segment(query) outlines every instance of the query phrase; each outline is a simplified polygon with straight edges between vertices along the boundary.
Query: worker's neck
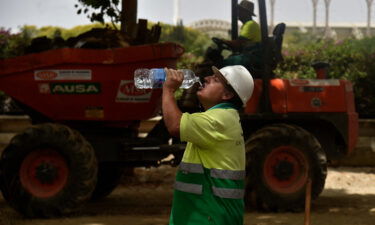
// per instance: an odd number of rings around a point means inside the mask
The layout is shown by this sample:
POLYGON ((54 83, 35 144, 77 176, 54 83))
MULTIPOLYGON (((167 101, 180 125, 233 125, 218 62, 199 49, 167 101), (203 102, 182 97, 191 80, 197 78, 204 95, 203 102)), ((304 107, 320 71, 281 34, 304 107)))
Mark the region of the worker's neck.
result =
POLYGON ((248 17, 246 18, 242 18, 238 19, 240 20, 242 24, 244 24, 249 21, 252 20, 252 17, 248 17))
POLYGON ((224 103, 222 102, 213 102, 209 103, 201 103, 205 111, 206 111, 211 108, 221 103, 224 103))

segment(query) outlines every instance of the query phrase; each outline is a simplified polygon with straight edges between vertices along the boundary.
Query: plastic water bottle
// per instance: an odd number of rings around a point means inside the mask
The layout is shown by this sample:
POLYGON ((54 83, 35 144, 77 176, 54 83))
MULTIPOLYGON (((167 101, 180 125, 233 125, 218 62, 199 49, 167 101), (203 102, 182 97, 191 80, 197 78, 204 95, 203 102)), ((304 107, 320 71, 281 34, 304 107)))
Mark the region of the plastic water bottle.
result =
MULTIPOLYGON (((157 68, 149 69, 141 68, 134 71, 134 80, 135 86, 139 89, 150 89, 161 88, 166 79, 166 74, 163 68, 157 68)), ((199 82, 200 84, 200 80, 199 77, 195 76, 194 72, 192 70, 186 69, 182 69, 178 71, 182 71, 184 76, 184 79, 180 88, 187 89, 191 87, 194 83, 199 82)))

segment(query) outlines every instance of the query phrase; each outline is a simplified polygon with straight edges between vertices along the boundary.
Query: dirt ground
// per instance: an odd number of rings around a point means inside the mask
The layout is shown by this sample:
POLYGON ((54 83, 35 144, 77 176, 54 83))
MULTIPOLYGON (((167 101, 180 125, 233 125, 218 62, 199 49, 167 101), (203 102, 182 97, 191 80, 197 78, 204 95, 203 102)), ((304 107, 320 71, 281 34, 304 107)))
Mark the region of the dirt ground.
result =
MULTIPOLYGON (((163 167, 147 169, 143 168, 136 168, 134 177, 124 179, 124 183, 120 186, 108 197, 97 202, 88 203, 79 213, 68 218, 50 219, 25 219, 8 207, 5 201, 0 196, 0 225, 7 225, 167 225, 172 197, 172 186, 176 169, 168 166, 163 167)), ((325 189, 320 197, 312 203, 311 225, 375 225, 375 168, 363 167, 358 168, 352 167, 342 167, 338 168, 329 168, 325 189)), ((245 225, 304 225, 304 213, 263 213, 252 210, 245 213, 245 225)))

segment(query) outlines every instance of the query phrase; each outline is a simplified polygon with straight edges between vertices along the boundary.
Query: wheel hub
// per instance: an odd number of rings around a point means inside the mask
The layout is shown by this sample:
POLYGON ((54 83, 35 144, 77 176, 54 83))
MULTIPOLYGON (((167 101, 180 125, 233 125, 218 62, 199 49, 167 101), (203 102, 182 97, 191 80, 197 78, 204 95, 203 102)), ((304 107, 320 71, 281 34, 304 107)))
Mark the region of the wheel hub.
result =
POLYGON ((34 196, 41 198, 46 198, 51 197, 55 195, 63 189, 67 182, 69 174, 68 166, 64 157, 58 152, 52 149, 39 149, 31 152, 26 156, 21 165, 19 173, 22 186, 30 193, 34 196))
POLYGON ((42 162, 36 169, 36 178, 43 184, 52 184, 55 179, 57 178, 58 170, 55 166, 47 162, 42 162))
POLYGON ((264 179, 269 188, 276 192, 286 194, 290 194, 295 192, 299 190, 304 187, 305 183, 307 182, 308 174, 309 163, 302 151, 292 146, 280 146, 275 148, 267 155, 264 163, 263 174, 264 179))
POLYGON ((287 180, 292 176, 293 172, 293 165, 291 162, 284 160, 282 160, 274 166, 274 174, 276 178, 283 181, 287 180))

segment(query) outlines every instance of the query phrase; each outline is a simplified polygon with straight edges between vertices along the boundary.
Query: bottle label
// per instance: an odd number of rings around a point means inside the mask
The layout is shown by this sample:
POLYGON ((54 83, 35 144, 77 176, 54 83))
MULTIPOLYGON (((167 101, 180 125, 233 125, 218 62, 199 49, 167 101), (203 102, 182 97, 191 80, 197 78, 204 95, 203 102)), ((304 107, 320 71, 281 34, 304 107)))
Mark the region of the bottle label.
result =
POLYGON ((164 81, 165 83, 166 75, 164 69, 154 68, 156 69, 152 69, 153 79, 153 88, 162 88, 164 81))

